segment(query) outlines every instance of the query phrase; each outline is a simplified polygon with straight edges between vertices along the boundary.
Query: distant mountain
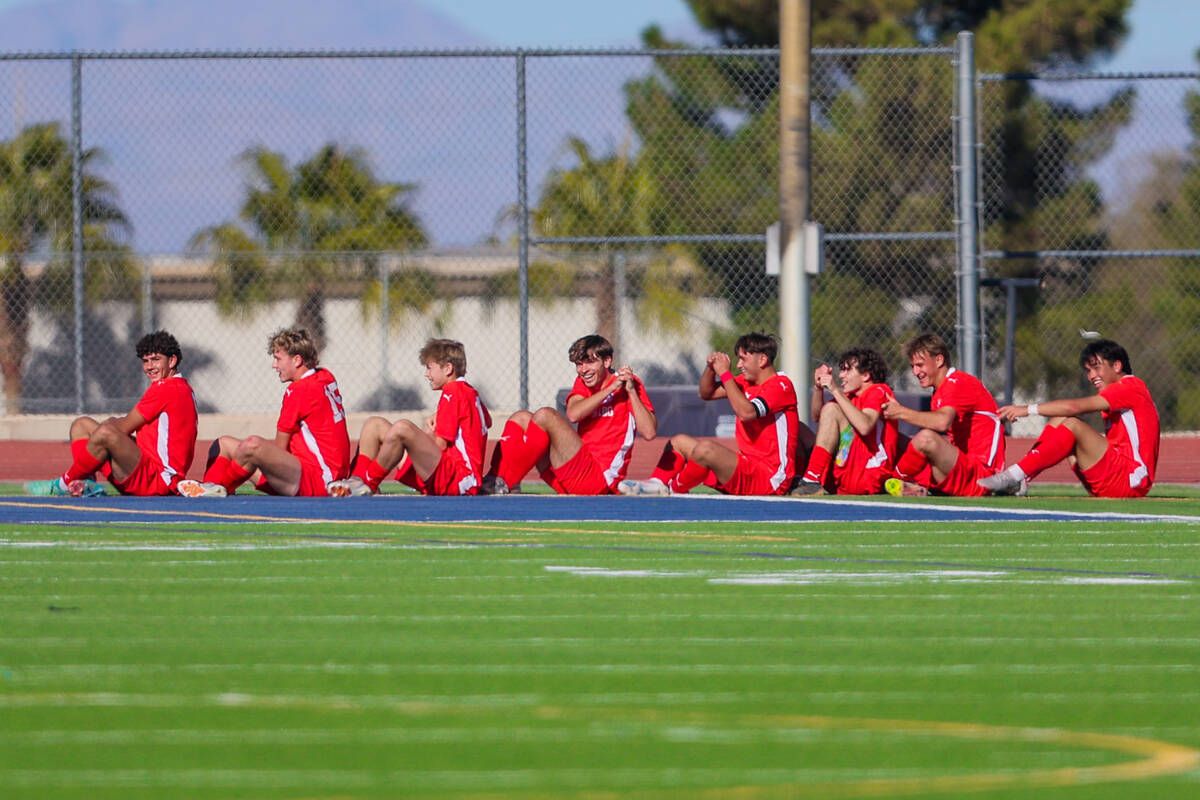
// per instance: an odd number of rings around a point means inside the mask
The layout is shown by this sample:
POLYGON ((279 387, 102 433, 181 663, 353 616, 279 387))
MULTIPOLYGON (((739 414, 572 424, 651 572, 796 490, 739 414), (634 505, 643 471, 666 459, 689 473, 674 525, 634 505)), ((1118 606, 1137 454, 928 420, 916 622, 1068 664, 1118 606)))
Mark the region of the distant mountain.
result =
POLYGON ((352 49, 461 48, 488 47, 489 43, 418 0, 52 0, 32 5, 19 5, 0 13, 0 50, 9 51, 236 49, 352 49))
MULTIPOLYGON (((244 193, 239 155, 257 145, 285 153, 294 165, 330 141, 365 150, 380 179, 418 184, 414 205, 437 247, 472 246, 488 236, 517 196, 516 60, 491 56, 467 58, 333 59, 87 59, 82 69, 84 145, 106 153, 102 174, 114 185, 133 226, 133 247, 144 254, 182 252, 191 236, 203 227, 234 219, 244 193)), ((491 44, 418 0, 56 0, 0 11, 0 52, 278 50, 490 48, 491 44)), ((650 58, 530 58, 527 64, 529 189, 534 202, 542 179, 562 156, 567 135, 582 136, 599 156, 629 137, 622 85, 652 69, 650 58)), ((27 124, 57 120, 69 132, 70 72, 65 61, 12 61, 0 57, 0 140, 27 124)))

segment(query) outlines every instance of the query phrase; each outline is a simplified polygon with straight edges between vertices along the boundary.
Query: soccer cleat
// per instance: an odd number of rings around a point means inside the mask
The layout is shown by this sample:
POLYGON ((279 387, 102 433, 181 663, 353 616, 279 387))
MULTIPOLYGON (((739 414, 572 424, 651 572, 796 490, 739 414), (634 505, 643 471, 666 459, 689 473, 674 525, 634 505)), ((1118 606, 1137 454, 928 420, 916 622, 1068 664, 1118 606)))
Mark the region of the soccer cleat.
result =
POLYGON ((904 481, 898 478, 890 478, 885 481, 884 488, 887 494, 897 497, 908 496, 917 496, 922 497, 928 495, 928 490, 924 487, 918 484, 904 481))
POLYGON ((801 480, 790 490, 789 495, 795 497, 810 497, 827 495, 827 493, 823 486, 815 481, 801 480))
POLYGON ((228 491, 224 486, 211 482, 204 482, 187 479, 179 481, 176 487, 179 495, 190 498, 209 497, 227 497, 228 491))
POLYGON ((628 496, 667 496, 672 494, 670 488, 660 480, 656 479, 641 481, 626 479, 618 483, 618 493, 628 496))
POLYGON ((24 490, 26 494, 37 496, 69 496, 71 492, 63 486, 58 478, 52 479, 31 481, 24 484, 24 490))
POLYGON ((488 475, 483 478, 477 494, 486 496, 505 495, 513 493, 504 478, 497 475, 488 475))
POLYGON ((368 496, 373 493, 370 487, 360 478, 356 476, 351 476, 344 479, 332 481, 326 485, 327 492, 332 497, 345 497, 368 496))
POLYGON ((93 480, 87 479, 77 479, 67 484, 68 492, 71 496, 82 497, 93 497, 106 496, 107 493, 103 486, 93 480))
POLYGON ((996 495, 1026 496, 1028 492, 1028 480, 1024 478, 1019 478, 1005 470, 1003 470, 990 476, 976 480, 978 485, 996 495))

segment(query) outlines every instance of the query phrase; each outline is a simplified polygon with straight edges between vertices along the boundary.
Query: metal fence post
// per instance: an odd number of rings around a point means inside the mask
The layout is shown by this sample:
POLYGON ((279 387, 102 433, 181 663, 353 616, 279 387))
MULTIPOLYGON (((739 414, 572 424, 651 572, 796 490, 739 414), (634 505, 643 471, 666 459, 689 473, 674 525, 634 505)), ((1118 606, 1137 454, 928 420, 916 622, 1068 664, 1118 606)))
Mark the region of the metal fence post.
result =
POLYGON ((72 254, 73 276, 73 321, 75 380, 75 410, 78 415, 84 412, 83 337, 84 287, 82 169, 81 73, 82 57, 77 53, 72 53, 72 94, 71 115, 72 119, 71 138, 72 160, 72 254))
POLYGON ((524 50, 518 50, 516 56, 517 104, 518 228, 519 377, 519 405, 522 410, 529 408, 529 355, 528 350, 529 328, 529 217, 527 179, 526 76, 525 71, 526 59, 524 50))
POLYGON ((956 161, 958 202, 956 224, 958 252, 958 356, 961 367, 970 374, 980 375, 978 205, 975 73, 973 33, 963 32, 957 36, 955 71, 958 116, 957 123, 956 161))

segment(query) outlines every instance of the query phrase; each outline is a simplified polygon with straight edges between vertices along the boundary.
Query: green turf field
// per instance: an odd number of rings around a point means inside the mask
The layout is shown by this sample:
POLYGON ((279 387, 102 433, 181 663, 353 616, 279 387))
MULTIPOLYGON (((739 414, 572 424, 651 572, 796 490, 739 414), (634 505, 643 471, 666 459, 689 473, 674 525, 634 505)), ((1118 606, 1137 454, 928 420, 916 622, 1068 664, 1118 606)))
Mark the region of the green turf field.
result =
MULTIPOLYGON (((0 526, 0 798, 792 798, 797 797, 1200 798, 1200 523, 1036 523, 885 524, 625 524, 308 525, 0 526)), ((1195 515, 1200 501, 1184 498, 1147 501, 1131 510, 1195 515)), ((1070 504, 1079 510, 1103 510, 1091 500, 1008 501, 1070 504)))

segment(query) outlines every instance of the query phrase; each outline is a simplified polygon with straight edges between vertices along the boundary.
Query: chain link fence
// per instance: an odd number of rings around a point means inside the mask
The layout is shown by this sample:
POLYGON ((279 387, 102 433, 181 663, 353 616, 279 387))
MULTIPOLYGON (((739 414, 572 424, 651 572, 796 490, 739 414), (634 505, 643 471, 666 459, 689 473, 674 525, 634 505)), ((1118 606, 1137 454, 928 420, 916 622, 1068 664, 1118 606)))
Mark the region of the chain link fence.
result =
POLYGON ((983 259, 989 276, 981 304, 990 383, 1022 402, 1058 396, 1081 396, 1095 391, 1083 380, 1077 357, 1087 340, 1104 336, 1125 345, 1136 372, 1152 388, 1166 430, 1200 430, 1200 362, 1197 267, 1200 262, 1200 195, 1191 190, 1198 181, 1196 114, 1198 73, 986 75, 980 81, 984 182, 983 259), (1008 158, 1017 135, 1036 134, 1033 161, 1017 164, 1008 158), (1014 97, 1033 98, 1021 106, 1022 117, 1014 120, 1014 97))
MULTIPOLYGON (((692 51, 93 54, 0 56, 0 107, 12 108, 11 127, 0 124, 0 245, 4 246, 0 356, 6 413, 127 411, 144 386, 131 346, 144 331, 163 326, 178 337, 202 409, 222 413, 274 413, 281 394, 264 348, 271 330, 300 323, 316 332, 351 411, 412 410, 433 405, 415 354, 428 336, 457 337, 467 346, 469 378, 497 411, 547 404, 574 379, 566 348, 578 336, 599 330, 652 385, 695 384, 708 353, 749 330, 778 330, 777 278, 765 274, 765 229, 778 217, 778 52, 771 50, 692 51)), ((1109 197, 1078 180, 1131 116, 1119 107, 1144 96, 1124 89, 1091 116, 1064 100, 1019 105, 1013 76, 984 76, 979 84, 985 266, 992 278, 1037 279, 1037 290, 984 286, 982 302, 986 379, 1003 394, 1007 296, 1014 295, 1017 394, 1077 386, 1078 326, 1123 340, 1156 393, 1167 391, 1160 364, 1174 364, 1171 391, 1185 389, 1196 371, 1175 336, 1192 330, 1180 257, 1107 257, 1092 251, 1122 247, 1185 248, 1186 220, 1126 245, 1109 197), (1016 107, 1044 116, 1034 198, 1026 197, 1006 156, 1016 107)), ((814 51, 812 62, 812 215, 826 229, 825 272, 812 282, 812 356, 826 361, 853 344, 885 353, 898 388, 914 388, 898 346, 915 332, 934 331, 958 345, 955 62, 952 49, 814 51)), ((1171 405, 1167 424, 1193 424, 1171 405)), ((1186 206, 1186 181, 1179 177, 1179 208, 1186 206)))

